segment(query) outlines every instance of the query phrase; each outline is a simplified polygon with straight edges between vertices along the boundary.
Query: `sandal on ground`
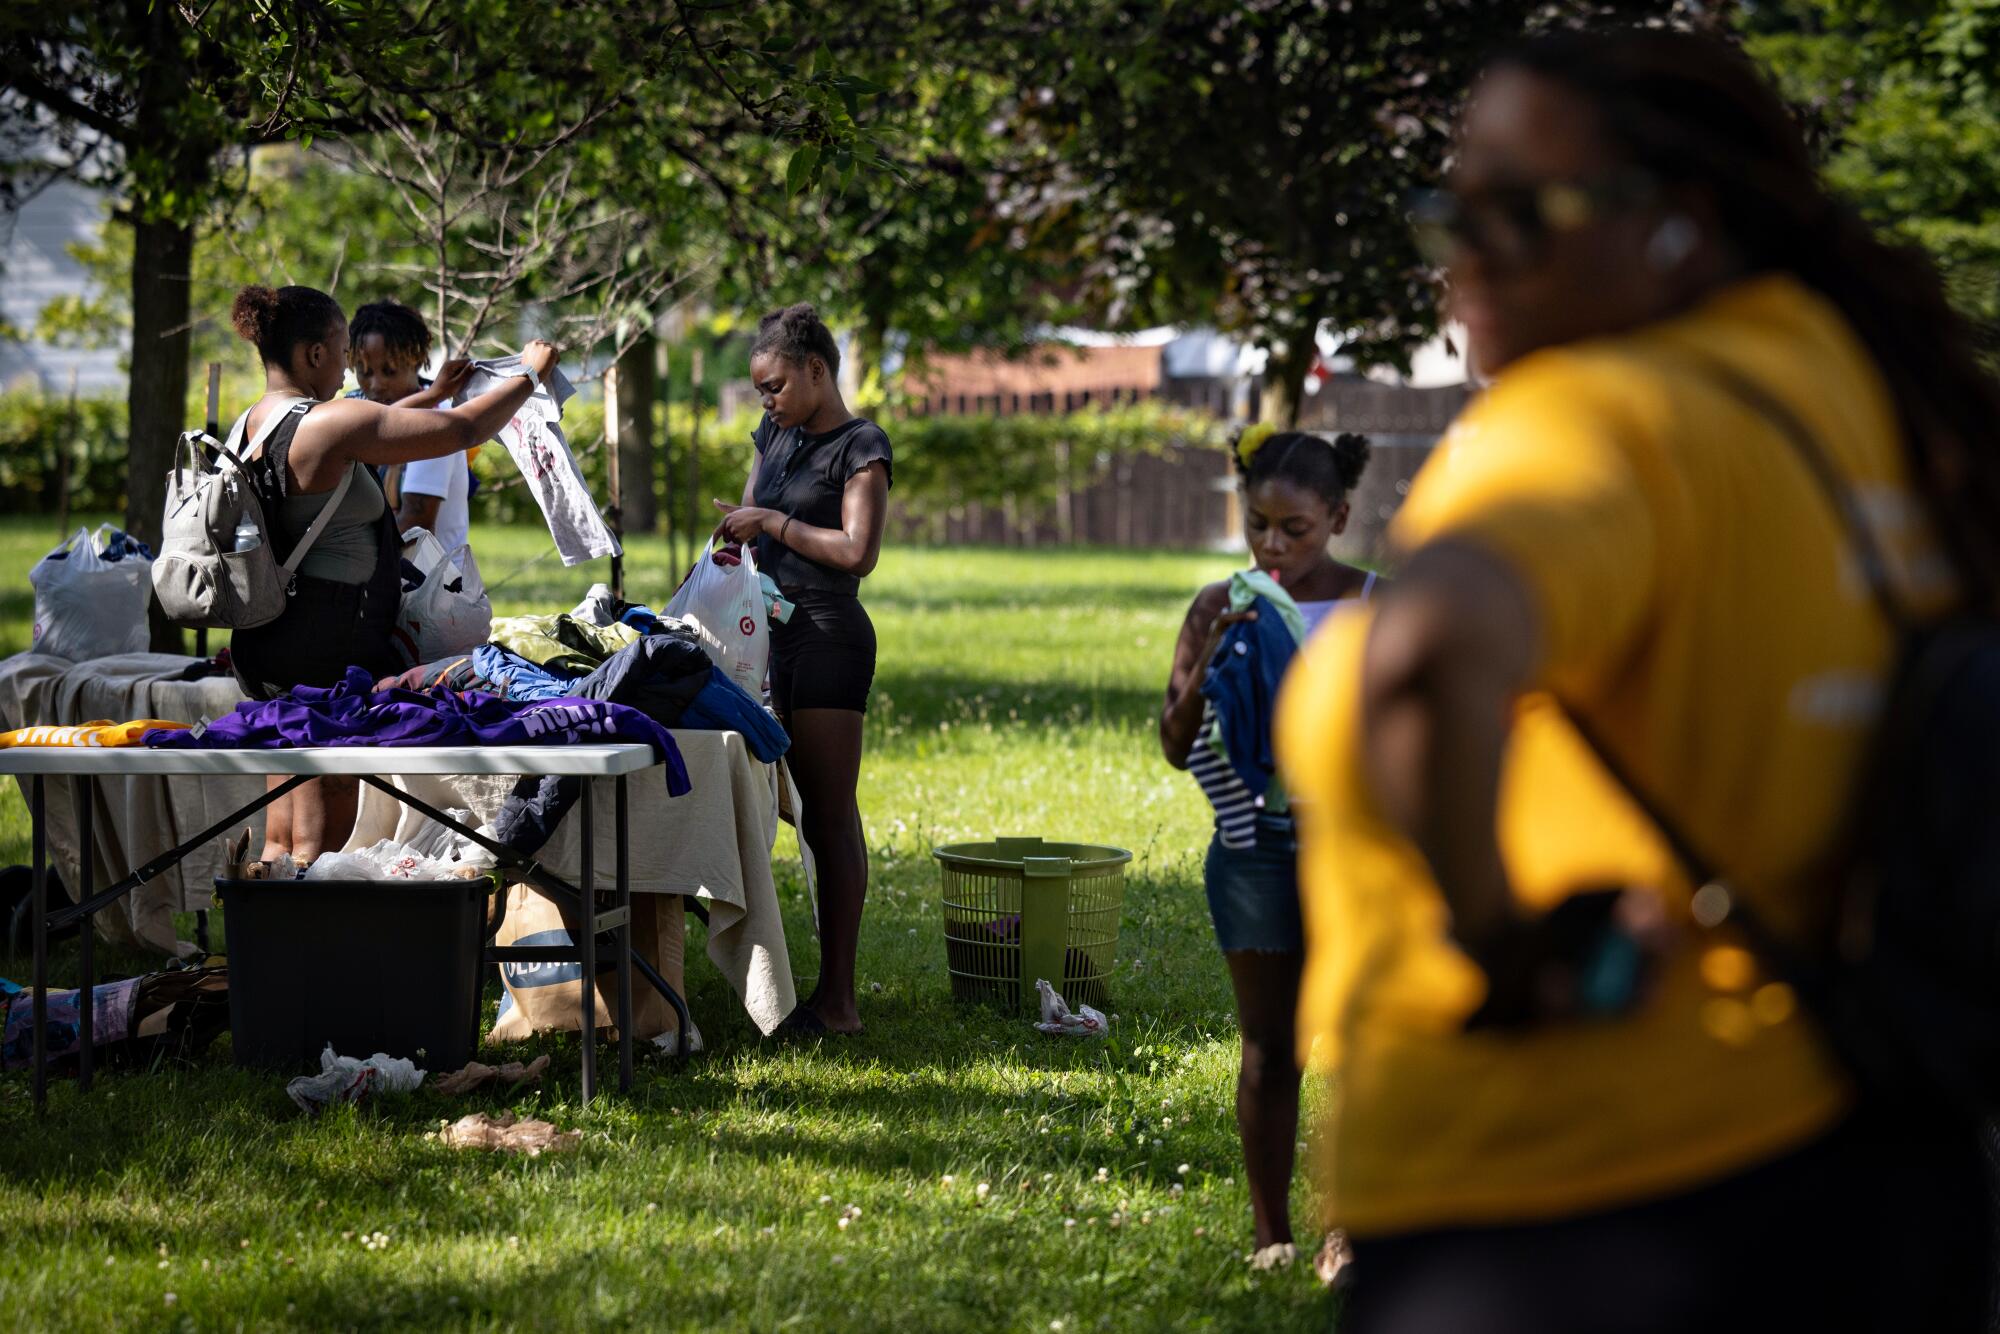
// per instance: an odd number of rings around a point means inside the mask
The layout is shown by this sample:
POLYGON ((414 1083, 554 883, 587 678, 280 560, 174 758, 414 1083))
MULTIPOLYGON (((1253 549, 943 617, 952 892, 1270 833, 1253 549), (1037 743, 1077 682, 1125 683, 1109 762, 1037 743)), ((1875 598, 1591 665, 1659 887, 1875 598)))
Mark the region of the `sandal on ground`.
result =
POLYGON ((1313 1262, 1313 1269, 1320 1282, 1329 1288, 1344 1287, 1351 1278, 1354 1253, 1344 1230, 1336 1229, 1327 1234, 1313 1262))
POLYGON ((1290 1242, 1272 1244, 1256 1250, 1248 1259, 1249 1268, 1258 1271, 1268 1271, 1288 1267, 1296 1261, 1298 1253, 1296 1245, 1290 1242))

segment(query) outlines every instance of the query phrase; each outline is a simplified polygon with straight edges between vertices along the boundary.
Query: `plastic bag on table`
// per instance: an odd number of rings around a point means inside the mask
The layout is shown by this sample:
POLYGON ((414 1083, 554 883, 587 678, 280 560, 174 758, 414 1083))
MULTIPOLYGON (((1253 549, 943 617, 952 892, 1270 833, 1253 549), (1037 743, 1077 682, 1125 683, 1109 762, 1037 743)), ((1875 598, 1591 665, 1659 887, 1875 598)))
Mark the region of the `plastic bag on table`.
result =
POLYGON ((752 553, 748 548, 717 548, 712 540, 667 605, 666 614, 691 623, 712 661, 753 699, 761 698, 770 656, 769 604, 766 600, 752 553))
POLYGON ((148 645, 148 606, 151 596, 152 551, 109 523, 99 527, 94 539, 88 527, 81 527, 36 563, 28 575, 35 594, 32 640, 33 650, 77 661, 145 651, 148 645))
POLYGON ((1108 1023, 1103 1013, 1088 1005, 1081 1005, 1074 1013, 1047 980, 1038 979, 1036 985, 1040 1000, 1042 1020, 1035 1025, 1038 1030, 1050 1034, 1084 1037, 1105 1037, 1108 1033, 1108 1023))

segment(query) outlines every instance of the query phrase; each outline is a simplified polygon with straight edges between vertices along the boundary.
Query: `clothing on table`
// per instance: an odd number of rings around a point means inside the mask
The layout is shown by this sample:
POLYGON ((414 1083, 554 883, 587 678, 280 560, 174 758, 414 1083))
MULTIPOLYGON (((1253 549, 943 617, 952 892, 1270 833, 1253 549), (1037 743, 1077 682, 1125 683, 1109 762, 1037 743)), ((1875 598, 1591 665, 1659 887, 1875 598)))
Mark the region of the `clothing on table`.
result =
MULTIPOLYGON (((789 738, 770 715, 713 664, 698 641, 687 633, 650 635, 622 649, 589 676, 567 683, 575 697, 598 699, 638 709, 665 727, 740 731, 757 760, 772 764, 789 748, 789 738)), ((581 794, 580 781, 572 777, 524 776, 507 798, 494 822, 495 837, 516 851, 529 856, 542 848, 581 794)))
POLYGON ((791 743, 788 734, 776 718, 718 667, 711 664, 708 681, 682 714, 678 725, 684 729, 734 731, 743 736, 753 757, 764 763, 774 763, 788 751, 791 743))
POLYGON ((1296 953, 1305 949, 1297 875, 1295 828, 1289 816, 1265 814, 1252 818, 1252 839, 1249 847, 1233 847, 1224 843, 1220 828, 1211 840, 1204 866, 1204 888, 1219 947, 1226 952, 1243 951, 1296 953))
POLYGON ((120 747, 141 745, 146 732, 157 730, 173 730, 189 727, 188 723, 153 719, 142 719, 117 723, 106 720, 96 720, 80 724, 57 726, 33 726, 0 732, 0 747, 120 747))
POLYGON ((471 474, 466 452, 456 452, 443 457, 413 461, 403 465, 400 486, 402 495, 423 495, 439 498, 439 508, 432 532, 447 555, 453 558, 463 573, 476 582, 480 579, 477 564, 468 545, 470 516, 468 499, 471 474))
MULTIPOLYGON (((495 437, 508 450, 543 515, 565 566, 621 553, 620 545, 603 520, 559 425, 563 405, 574 393, 573 386, 561 370, 553 370, 495 437)), ((468 379, 454 401, 461 405, 503 386, 506 380, 518 377, 524 368, 519 357, 474 361, 468 379)))
POLYGON ((622 623, 601 626, 582 621, 567 613, 552 615, 519 616, 495 619, 489 633, 490 641, 555 675, 582 675, 592 670, 615 653, 641 638, 641 631, 622 623))
MULTIPOLYGON (((1787 275, 1734 283, 1685 314, 1633 333, 1538 352, 1515 363, 1467 410, 1426 464, 1391 531, 1400 552, 1447 540, 1491 551, 1521 579, 1533 602, 1543 648, 1534 686, 1559 691, 1786 941, 1811 939, 1833 907, 1825 879, 1812 873, 1841 830, 1895 652, 1891 636, 1848 567, 1852 556, 1812 477, 1774 427, 1686 360, 1690 352, 1724 360, 1764 386, 1809 425, 1868 509, 1909 605, 1924 611, 1949 594, 1949 575, 1906 474, 1895 404, 1864 347, 1832 304, 1787 275)), ((1502 770, 1495 831, 1518 910, 1537 915, 1580 890, 1605 885, 1657 886, 1684 943, 1660 960, 1644 1003, 1626 1016, 1500 1035, 1462 1028, 1487 994, 1484 976, 1447 935, 1448 909, 1422 855, 1384 816, 1363 765, 1359 692, 1369 613, 1334 617, 1306 648, 1280 703, 1278 737, 1286 784, 1297 800, 1308 951, 1298 1041, 1333 1082, 1318 1174, 1330 1221, 1360 1236, 1562 1218, 1688 1190, 1769 1161, 1827 1131, 1850 1107, 1849 1082, 1814 1023, 1729 932, 1696 932, 1678 860, 1547 697, 1530 694, 1516 708, 1502 770)))
POLYGON ((417 665, 397 674, 379 679, 375 685, 376 690, 401 689, 422 692, 439 689, 454 691, 478 690, 487 693, 504 695, 504 691, 496 689, 474 669, 473 655, 465 654, 453 658, 417 665))
POLYGON ((490 642, 475 649, 472 658, 472 673, 483 682, 488 692, 515 702, 533 702, 559 698, 571 693, 575 677, 553 674, 518 654, 490 642))
MULTIPOLYGON (((752 443, 760 458, 751 504, 777 511, 808 527, 840 529, 842 501, 848 480, 879 460, 887 473, 892 467, 892 451, 887 435, 873 422, 859 416, 816 436, 796 427, 776 428, 767 414, 753 433, 752 443)), ((801 589, 856 595, 860 577, 818 563, 784 545, 775 536, 760 536, 755 552, 758 570, 769 573, 789 598, 801 589)))
POLYGON ((773 705, 781 717, 789 717, 795 710, 820 708, 848 710, 865 713, 877 659, 877 638, 872 622, 857 596, 802 587, 791 592, 795 607, 790 620, 771 626, 772 656, 769 677, 773 705))
MULTIPOLYGON (((235 630, 230 639, 231 666, 241 687, 254 699, 270 699, 296 685, 331 687, 340 681, 348 667, 357 665, 377 677, 398 671, 403 661, 390 639, 401 598, 401 542, 378 485, 364 468, 355 475, 335 519, 319 534, 292 582, 283 613, 266 625, 235 630), (372 518, 364 529, 349 521, 348 502, 356 493, 373 493, 372 518), (337 534, 333 549, 342 553, 334 566, 344 577, 324 577, 312 572, 314 560, 337 534), (364 534, 372 545, 372 559, 365 567, 352 560, 351 542, 364 534)), ((285 561, 332 492, 306 497, 293 497, 287 460, 297 426, 313 404, 284 409, 288 416, 273 429, 247 471, 274 529, 268 536, 275 559, 285 561), (289 507, 299 498, 318 501, 301 519, 289 507)))
POLYGON ((690 631, 648 635, 620 649, 590 673, 573 682, 573 692, 580 697, 602 699, 640 708, 665 726, 677 726, 681 715, 706 685, 713 664, 698 638, 690 631))
POLYGON ((1223 847, 1241 851, 1254 847, 1259 814, 1283 814, 1287 808, 1282 785, 1277 782, 1270 735, 1273 708, 1278 687, 1304 633, 1304 620, 1283 587, 1262 571, 1238 571, 1229 580, 1229 611, 1256 610, 1257 618, 1228 627, 1206 669, 1200 689, 1204 699, 1203 717, 1188 758, 1188 769, 1216 812, 1217 838, 1223 847))
POLYGON ((602 701, 572 698, 535 703, 516 703, 481 694, 423 694, 397 689, 375 691, 372 676, 359 668, 349 668, 341 685, 331 689, 299 687, 284 698, 265 702, 245 701, 230 713, 190 730, 148 733, 145 744, 160 748, 219 749, 274 749, 323 746, 445 746, 566 745, 628 741, 651 744, 672 770, 680 765, 677 748, 664 728, 639 710, 602 701))

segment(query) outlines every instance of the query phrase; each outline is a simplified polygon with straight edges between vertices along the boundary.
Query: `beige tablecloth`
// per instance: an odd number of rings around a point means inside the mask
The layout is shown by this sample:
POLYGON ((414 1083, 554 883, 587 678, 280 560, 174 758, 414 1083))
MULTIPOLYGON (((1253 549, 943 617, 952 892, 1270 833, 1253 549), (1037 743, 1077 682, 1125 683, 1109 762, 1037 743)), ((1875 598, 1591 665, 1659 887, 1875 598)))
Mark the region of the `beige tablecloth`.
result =
MULTIPOLYGON (((228 712, 243 697, 233 678, 226 675, 191 681, 173 679, 192 667, 196 659, 147 653, 116 656, 81 664, 29 651, 0 660, 0 731, 24 726, 154 718, 192 723, 228 712)), ((257 798, 266 785, 260 776, 229 776, 203 779, 140 777, 95 780, 93 839, 97 849, 96 884, 103 888, 257 798)), ((167 955, 191 954, 194 945, 178 939, 171 914, 210 907, 212 881, 224 868, 224 846, 219 840, 192 852, 185 860, 94 917, 106 940, 167 955)), ((70 891, 80 882, 76 810, 71 779, 44 779, 48 838, 52 864, 70 891)), ((262 836, 262 813, 249 819, 255 842, 262 836)), ((24 800, 32 779, 20 778, 24 800)))
MULTIPOLYGON (((762 1031, 768 1032, 794 1008, 795 996, 770 857, 778 825, 779 785, 791 782, 784 767, 756 762, 739 733, 675 730, 693 790, 669 800, 662 768, 646 770, 629 782, 631 883, 634 891, 690 895, 704 900, 710 913, 707 953, 762 1031)), ((27 652, 0 661, 0 728, 150 717, 193 723, 228 712, 243 696, 230 676, 174 681, 195 660, 171 655, 137 654, 77 663, 27 652)), ((96 779, 97 886, 106 886, 258 797, 266 783, 259 776, 96 779)), ((195 850, 178 865, 95 917, 104 938, 170 955, 192 953, 193 945, 177 939, 171 914, 209 907, 212 881, 225 867, 221 840, 195 850)), ((433 805, 471 810, 489 822, 515 781, 511 776, 413 776, 394 780, 433 805)), ((69 780, 47 779, 45 789, 50 856, 66 887, 78 884, 76 819, 69 780)), ((351 849, 405 834, 422 817, 380 791, 364 786, 351 849)), ((615 871, 613 783, 600 779, 596 795, 596 870, 607 888, 615 871)), ((577 879, 580 819, 573 810, 537 858, 556 875, 577 879)), ((261 836, 261 815, 251 819, 254 849, 261 836)))
MULTIPOLYGON (((779 784, 791 782, 784 766, 758 763, 738 732, 672 730, 690 777, 691 791, 678 799, 667 797, 664 768, 647 769, 628 780, 630 882, 633 892, 678 894, 702 899, 708 910, 707 954, 762 1032, 770 1033, 797 1003, 770 858, 778 827, 779 784)), ((481 824, 492 820, 516 780, 507 776, 409 775, 389 780, 432 806, 470 810, 481 824)), ((364 785, 350 851, 387 838, 405 841, 425 817, 376 789, 364 785)), ((610 888, 615 872, 614 780, 594 779, 595 871, 601 887, 610 888)), ((573 809, 535 858, 553 874, 574 883, 580 874, 581 819, 573 809)))

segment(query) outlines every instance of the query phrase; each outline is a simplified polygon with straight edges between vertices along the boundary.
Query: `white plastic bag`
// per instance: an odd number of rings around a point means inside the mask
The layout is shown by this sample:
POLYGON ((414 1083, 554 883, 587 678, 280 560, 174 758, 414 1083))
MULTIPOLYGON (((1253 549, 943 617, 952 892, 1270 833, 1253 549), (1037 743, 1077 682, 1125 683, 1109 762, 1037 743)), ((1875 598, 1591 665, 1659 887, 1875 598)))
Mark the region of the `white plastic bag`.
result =
POLYGON ((287 1084, 286 1092, 307 1115, 315 1115, 329 1106, 342 1102, 359 1102, 372 1091, 406 1093, 415 1091, 427 1074, 407 1058, 394 1058, 379 1052, 364 1060, 338 1055, 330 1043, 322 1051, 320 1075, 296 1077, 287 1084))
POLYGON ((770 633, 767 617, 769 604, 764 596, 754 558, 747 546, 740 549, 740 563, 719 563, 713 540, 667 605, 666 614, 689 622, 696 629, 711 660, 753 699, 761 698, 770 656, 770 633))
POLYGON ((151 550, 108 523, 100 527, 94 540, 89 528, 81 527, 33 566, 29 577, 36 596, 32 632, 33 650, 78 661, 145 651, 148 646, 148 605, 151 595, 151 550))
POLYGON ((412 528, 404 533, 403 558, 421 576, 421 582, 410 588, 408 573, 392 637, 412 667, 469 652, 489 639, 492 620, 491 606, 477 573, 468 573, 456 553, 447 553, 428 529, 412 528))
POLYGON ((420 855, 407 846, 385 838, 370 846, 353 851, 324 853, 311 864, 305 874, 306 880, 429 880, 450 878, 461 874, 460 865, 420 855))
POLYGON ((1048 1034, 1084 1037, 1104 1037, 1108 1035, 1108 1024, 1104 1015, 1090 1005, 1080 1005, 1074 1013, 1047 980, 1038 979, 1036 985, 1040 1000, 1042 1020, 1035 1025, 1038 1030, 1048 1034))

